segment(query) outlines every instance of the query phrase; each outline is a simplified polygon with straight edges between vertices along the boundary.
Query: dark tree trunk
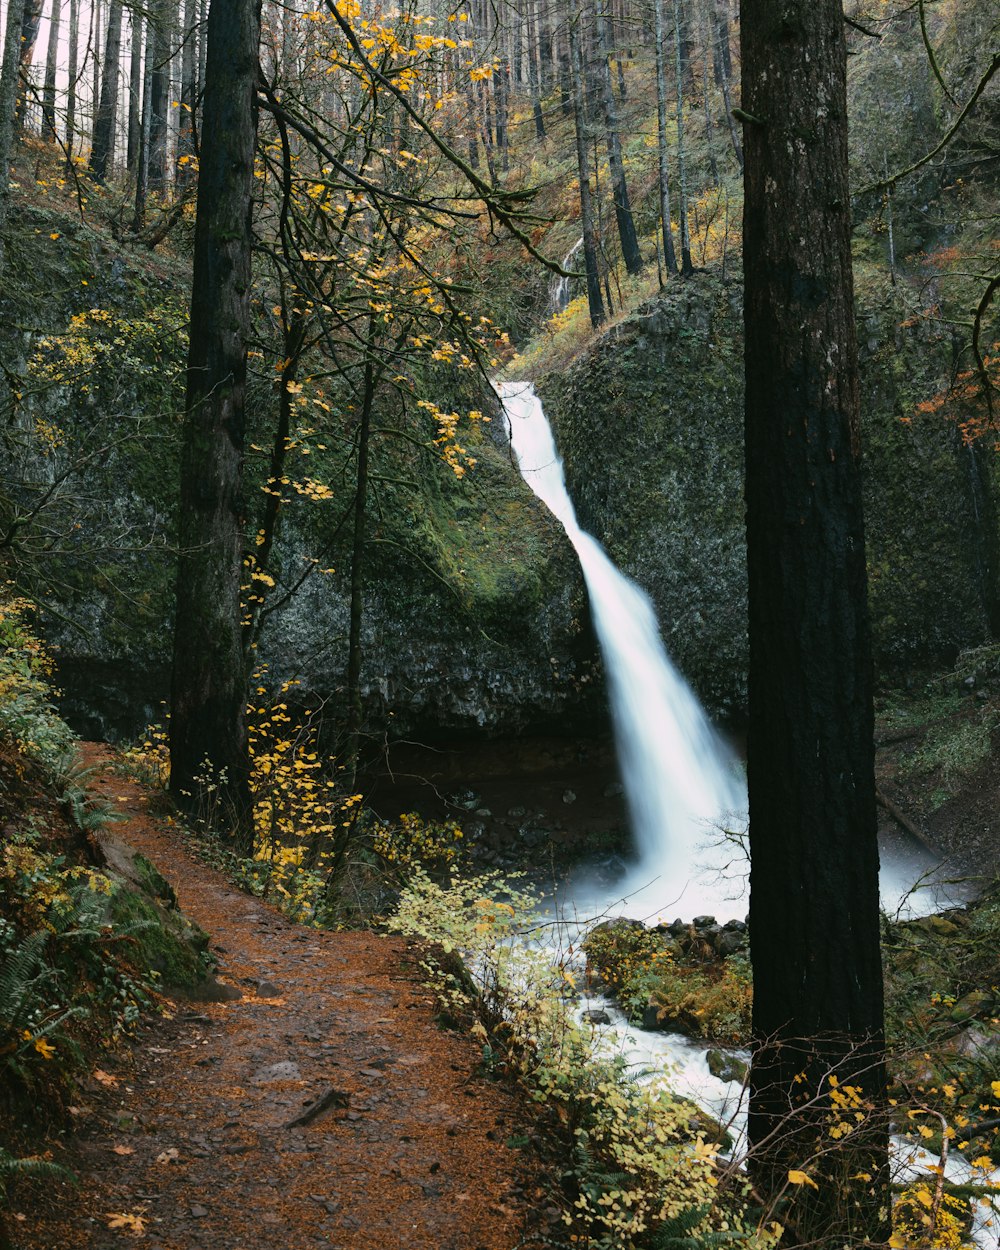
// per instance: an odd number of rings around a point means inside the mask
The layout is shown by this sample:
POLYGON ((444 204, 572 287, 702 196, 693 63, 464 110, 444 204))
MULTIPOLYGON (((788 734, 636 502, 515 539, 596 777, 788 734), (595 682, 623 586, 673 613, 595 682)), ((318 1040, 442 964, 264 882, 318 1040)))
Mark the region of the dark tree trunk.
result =
POLYGON ((50 23, 42 98, 42 135, 46 140, 55 141, 57 137, 55 105, 56 93, 56 76, 58 61, 58 48, 61 22, 62 0, 52 0, 50 23))
MULTIPOLYGON (((22 11, 21 40, 19 54, 20 69, 16 123, 18 131, 24 127, 28 100, 27 85, 30 79, 32 63, 43 11, 43 0, 25 0, 22 11)), ((19 0, 10 0, 15 6, 19 0)))
POLYGON ((177 157, 177 186, 187 186, 194 178, 195 134, 195 112, 197 92, 197 31, 198 17, 196 0, 185 0, 183 4, 180 109, 178 124, 177 157))
POLYGON ((152 79, 152 65, 155 52, 156 36, 153 21, 147 16, 146 23, 145 52, 143 73, 141 119, 136 174, 135 207, 133 222, 133 231, 138 231, 144 226, 150 165, 150 151, 152 79))
POLYGON ((860 483, 859 400, 850 249, 850 198, 847 178, 846 63, 841 0, 749 0, 743 5, 742 44, 746 123, 745 282, 746 378, 746 472, 750 647, 749 781, 751 858, 750 934, 754 979, 754 1050, 750 1087, 751 1177, 765 1200, 788 1189, 788 1169, 804 1170, 816 1186, 799 1184, 781 1215, 793 1246, 881 1245, 888 1235, 882 979, 880 958, 871 663, 860 483), (862 1119, 833 1148, 833 1074, 841 1089, 856 1087, 862 1119))
POLYGON ((0 71, 0 277, 6 260, 2 233, 7 221, 9 210, 9 168, 13 153, 19 62, 19 44, 21 28, 21 8, 16 0, 9 0, 5 33, 2 67, 0 71))
POLYGON ((583 68, 575 17, 571 17, 567 25, 572 76, 576 147, 581 207, 581 221, 589 313, 593 328, 598 327, 606 318, 601 292, 597 235, 591 195, 589 161, 587 151, 587 131, 583 68))
POLYGON ((142 18, 140 14, 133 11, 130 18, 131 26, 131 38, 129 72, 129 98, 126 167, 130 174, 134 172, 140 155, 141 141, 142 77, 142 18))
POLYGON ((673 9, 675 21, 676 120, 677 134, 677 161, 679 192, 679 224, 681 261, 680 272, 685 278, 693 273, 688 224, 688 206, 684 122, 684 90, 682 85, 686 80, 685 63, 690 71, 690 58, 686 52, 682 36, 683 21, 680 0, 673 0, 673 9))
POLYGON ((71 160, 76 136, 76 96, 79 42, 79 0, 70 0, 67 74, 68 78, 65 126, 65 146, 71 160))
POLYGON ((600 7, 606 0, 598 0, 595 17, 598 52, 597 82, 604 116, 608 150, 609 167, 616 220, 623 258, 628 274, 639 274, 643 265, 633 218, 623 160, 617 107, 613 93, 609 59, 610 49, 607 18, 600 7))
POLYGON ((221 816, 236 844, 247 851, 253 842, 246 712, 247 682, 241 635, 241 588, 244 550, 241 494, 251 265, 252 195, 256 129, 256 84, 260 15, 257 0, 212 0, 208 26, 208 47, 195 244, 185 424, 181 471, 180 528, 171 712, 171 790, 181 801, 197 806, 204 793, 204 762, 209 759, 215 779, 223 776, 221 816))
POLYGON ((658 132, 658 186, 664 268, 667 274, 677 274, 677 264, 672 232, 669 187, 669 170, 667 124, 665 24, 663 18, 663 7, 666 0, 654 0, 655 57, 657 100, 658 132))
POLYGON ((528 41, 527 56, 530 93, 536 138, 540 141, 545 139, 546 135, 541 100, 540 75, 540 52, 536 35, 535 0, 526 0, 527 22, 527 37, 528 41))
POLYGON ((95 180, 102 183, 106 180, 112 160, 117 119, 122 17, 122 0, 111 0, 105 48, 104 68, 99 106, 96 113, 89 169, 95 180))
MULTIPOLYGON (((147 181, 149 190, 163 190, 167 183, 167 148, 170 69, 170 0, 161 0, 152 7, 149 20, 153 34, 151 63, 147 71, 150 88, 149 125, 147 141, 148 163, 147 181)), ((151 41, 147 40, 147 51, 151 41)))

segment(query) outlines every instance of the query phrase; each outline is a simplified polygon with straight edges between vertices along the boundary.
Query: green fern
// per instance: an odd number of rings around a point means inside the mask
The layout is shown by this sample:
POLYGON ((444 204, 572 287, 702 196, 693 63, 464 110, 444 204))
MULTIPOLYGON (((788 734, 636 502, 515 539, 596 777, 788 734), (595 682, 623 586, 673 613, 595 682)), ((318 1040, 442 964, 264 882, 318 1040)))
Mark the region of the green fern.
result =
POLYGON ((35 1156, 19 1157, 12 1155, 0 1145, 0 1202, 6 1202, 8 1184, 13 1180, 28 1177, 34 1178, 57 1177, 76 1183, 76 1178, 73 1173, 58 1163, 35 1156))

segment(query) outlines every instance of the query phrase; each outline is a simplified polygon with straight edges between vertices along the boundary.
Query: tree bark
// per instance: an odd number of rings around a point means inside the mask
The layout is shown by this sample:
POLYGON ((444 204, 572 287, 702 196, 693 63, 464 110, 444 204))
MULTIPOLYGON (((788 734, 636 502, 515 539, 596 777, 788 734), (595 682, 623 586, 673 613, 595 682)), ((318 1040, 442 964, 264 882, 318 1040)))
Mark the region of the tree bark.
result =
POLYGON ((609 166, 616 220, 623 257, 627 272, 634 275, 641 271, 643 262, 638 243, 626 180, 621 145, 619 119, 612 86, 610 66, 610 44, 608 34, 608 21, 601 7, 605 0, 597 0, 595 19, 599 62, 597 78, 606 130, 609 166))
POLYGON ((8 5, 2 65, 0 69, 0 277, 5 266, 5 251, 3 235, 9 211, 9 168, 12 157, 15 131, 15 115, 19 74, 19 54, 22 16, 22 8, 18 0, 8 0, 8 5))
MULTIPOLYGON (((42 16, 43 0, 26 0, 23 5, 19 55, 20 69, 18 84, 18 98, 16 118, 16 126, 19 132, 25 124, 28 99, 27 84, 30 78, 33 58, 42 16)), ((10 0, 16 7, 17 0, 10 0)))
POLYGON ((134 172, 139 159, 141 143, 142 76, 142 15, 133 11, 130 16, 131 34, 129 73, 129 103, 126 160, 126 168, 130 174, 134 172))
POLYGON ((686 56, 685 45, 682 36, 682 17, 680 0, 673 0, 673 10, 675 26, 676 121, 677 133, 677 160, 679 195, 679 219, 681 260, 680 273, 684 278, 693 274, 688 225, 683 98, 686 75, 690 70, 690 58, 686 56))
POLYGON ((58 47, 61 22, 62 0, 52 0, 45 72, 42 97, 42 137, 53 142, 57 139, 55 109, 56 85, 56 76, 58 60, 58 47))
POLYGON ((589 177, 589 161, 587 153, 586 114, 583 67, 575 16, 567 22, 576 144, 581 210, 581 223, 589 312, 592 325, 596 329, 606 318, 601 292, 599 268, 598 247, 589 177))
POLYGON ((541 99, 540 76, 540 52, 538 40, 536 36, 535 0, 525 0, 527 17, 527 55, 529 84, 536 139, 542 142, 546 137, 541 99))
POLYGON ((665 26, 663 18, 664 0, 654 0, 656 81, 658 130, 658 187, 664 267, 668 274, 677 274, 677 264, 672 232, 669 186, 669 168, 667 122, 665 26))
POLYGON ((792 1204, 780 1213, 794 1246, 881 1245, 889 1233, 883 1041, 872 702, 872 670, 860 484, 859 400, 850 249, 850 200, 847 176, 846 60, 841 0, 746 0, 742 23, 746 160, 745 224, 746 470, 750 649, 749 778, 751 866, 750 936, 754 978, 754 1053, 750 1082, 751 1177, 765 1200, 792 1189, 792 1204), (833 1146, 836 1092, 832 1079, 857 1091, 862 1120, 833 1146), (804 1170, 814 1184, 788 1185, 788 1169, 804 1170))
POLYGON ((167 184, 168 99, 169 91, 171 50, 170 44, 172 0, 158 0, 152 8, 148 19, 153 37, 147 40, 147 52, 152 51, 147 73, 150 86, 149 127, 146 141, 148 161, 147 181, 149 190, 164 190, 167 184))
POLYGON ((79 38, 79 0, 70 0, 67 74, 68 78, 65 126, 65 146, 71 161, 76 137, 76 114, 79 38))
POLYGON ((179 187, 188 186, 194 177, 195 137, 195 114, 197 91, 197 0, 183 0, 180 110, 178 125, 177 160, 177 181, 179 187))
POLYGON ((105 48, 104 68, 99 105, 96 113, 89 169, 96 181, 103 183, 107 178, 113 158, 118 106, 122 17, 122 0, 111 0, 105 48))
POLYGON ((205 799, 205 761, 209 760, 215 781, 221 780, 222 818, 232 839, 245 851, 253 846, 246 711, 247 679, 242 647, 241 590, 244 548, 241 494, 244 445, 247 350, 251 280, 252 194, 257 114, 256 99, 260 12, 257 0, 212 0, 210 11, 191 314, 185 425, 181 467, 180 528, 170 734, 172 792, 184 803, 196 805, 205 799))

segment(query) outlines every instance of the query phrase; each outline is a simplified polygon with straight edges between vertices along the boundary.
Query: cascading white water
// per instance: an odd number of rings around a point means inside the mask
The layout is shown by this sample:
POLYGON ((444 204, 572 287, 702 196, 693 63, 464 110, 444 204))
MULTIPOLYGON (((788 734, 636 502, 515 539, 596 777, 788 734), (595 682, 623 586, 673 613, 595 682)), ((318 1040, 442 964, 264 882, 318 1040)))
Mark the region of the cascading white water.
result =
MULTIPOLYGON (((554 316, 564 311, 569 304, 570 278, 560 276, 555 279, 551 286, 549 302, 549 315, 554 316)), ((571 264, 578 251, 582 248, 584 241, 582 236, 574 245, 562 260, 561 267, 566 270, 571 264)))
MULTIPOLYGON (((637 916, 655 916, 669 907, 689 915, 708 909, 721 919, 745 914, 744 880, 725 881, 725 865, 733 857, 719 829, 745 822, 745 788, 735 763, 690 689, 667 657, 649 597, 614 566, 596 540, 579 527, 565 484, 563 470, 541 403, 528 383, 505 383, 496 387, 510 421, 511 444, 526 482, 559 519, 578 554, 591 601, 592 614, 605 665, 621 773, 639 857, 627 880, 616 885, 615 893, 628 897, 624 909, 637 916)), ((579 883, 575 892, 582 907, 597 900, 581 898, 579 883)))
MULTIPOLYGON (((746 911, 748 865, 741 845, 722 831, 743 832, 746 822, 746 790, 742 774, 690 689, 667 656, 649 597, 615 567, 595 539, 579 527, 548 421, 530 383, 512 382, 495 386, 510 422, 510 440, 525 481, 561 522, 580 559, 605 667, 621 773, 639 857, 625 879, 601 889, 578 880, 572 887, 573 902, 585 914, 614 905, 615 912, 641 918, 709 913, 721 920, 743 917, 746 911)), ((961 891, 936 878, 924 855, 882 849, 882 904, 888 911, 927 912, 965 901, 961 891), (919 896, 912 893, 916 881, 922 886, 919 896)))

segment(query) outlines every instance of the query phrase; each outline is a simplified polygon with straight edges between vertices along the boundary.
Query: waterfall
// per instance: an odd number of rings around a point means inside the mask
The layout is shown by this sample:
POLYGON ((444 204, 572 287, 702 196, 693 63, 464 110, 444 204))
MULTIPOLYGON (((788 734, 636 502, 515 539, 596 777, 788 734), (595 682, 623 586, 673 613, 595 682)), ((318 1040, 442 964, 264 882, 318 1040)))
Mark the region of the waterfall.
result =
MULTIPOLYGON (((551 285, 549 301, 549 317, 554 316, 564 311, 569 304, 570 282, 569 277, 557 277, 551 285)), ((583 245, 584 241, 582 236, 573 246, 563 259, 560 266, 564 269, 568 269, 577 253, 583 245)))
MULTIPOLYGON (((621 775, 638 857, 626 877, 611 888, 577 880, 572 887, 572 902, 586 913, 613 906, 615 912, 645 919, 709 913, 722 920, 745 916, 748 864, 740 837, 746 827, 746 790, 741 771, 663 646, 652 604, 644 592, 617 569, 596 540, 580 528, 566 488, 562 464, 540 401, 529 382, 495 384, 510 425, 510 440, 525 481, 562 524, 580 559, 604 663, 621 775)), ((920 849, 882 846, 881 890, 884 908, 916 915, 962 903, 967 893, 947 880, 920 849)))
MULTIPOLYGON (((639 858, 625 881, 616 884, 614 893, 627 899, 619 911, 654 917, 669 907, 688 916, 707 909, 720 918, 742 917, 745 912, 745 861, 736 881, 728 880, 727 866, 735 854, 721 830, 745 825, 746 790, 734 760, 711 725, 690 688, 672 664, 662 643, 652 603, 644 592, 617 569, 596 540, 580 528, 565 485, 563 470, 541 403, 528 383, 506 383, 496 386, 510 423, 511 444, 526 482, 563 525, 580 559, 605 668, 621 774, 639 858)), ((583 907, 597 900, 581 898, 579 882, 573 891, 583 907)))

